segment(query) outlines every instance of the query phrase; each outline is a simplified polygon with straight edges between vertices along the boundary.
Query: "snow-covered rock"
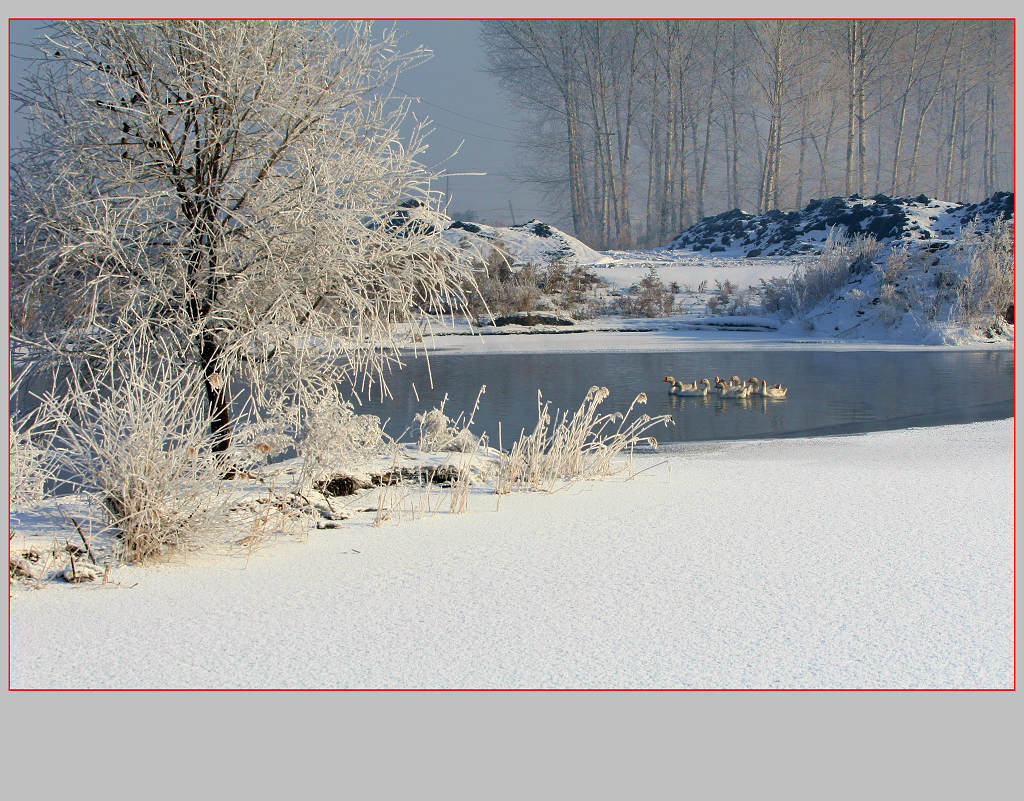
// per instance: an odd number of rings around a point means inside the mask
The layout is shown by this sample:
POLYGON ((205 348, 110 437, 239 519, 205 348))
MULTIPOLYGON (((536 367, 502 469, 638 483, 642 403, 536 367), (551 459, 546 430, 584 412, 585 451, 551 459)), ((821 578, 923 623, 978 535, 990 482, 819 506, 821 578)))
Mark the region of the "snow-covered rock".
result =
POLYGON ((502 248, 512 258, 512 266, 519 266, 527 264, 546 265, 559 260, 569 266, 609 264, 615 260, 610 256, 597 252, 574 237, 544 222, 535 219, 523 224, 509 227, 498 227, 458 220, 452 222, 442 235, 454 243, 466 242, 480 249, 482 257, 486 258, 495 246, 502 248))
POLYGON ((995 218, 1014 216, 1014 194, 1007 192, 999 192, 977 205, 931 199, 925 195, 892 198, 881 194, 866 198, 856 195, 815 200, 799 211, 771 211, 757 216, 737 209, 701 220, 674 239, 666 248, 711 253, 734 257, 778 256, 819 252, 832 227, 849 234, 866 233, 887 244, 901 241, 952 240, 969 220, 976 218, 980 228, 986 229, 995 218))

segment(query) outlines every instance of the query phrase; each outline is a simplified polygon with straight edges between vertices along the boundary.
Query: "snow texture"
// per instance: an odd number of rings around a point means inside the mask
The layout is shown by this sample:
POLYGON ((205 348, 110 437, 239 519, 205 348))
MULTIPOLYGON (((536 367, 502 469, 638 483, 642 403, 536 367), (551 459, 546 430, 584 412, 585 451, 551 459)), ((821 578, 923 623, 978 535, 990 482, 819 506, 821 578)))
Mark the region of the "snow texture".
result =
POLYGON ((45 591, 15 590, 11 612, 11 682, 14 687, 619 687, 1008 688, 1012 686, 1012 420, 962 426, 874 433, 855 437, 685 445, 668 455, 638 457, 636 477, 575 486, 554 495, 506 495, 495 511, 495 497, 478 488, 471 493, 470 513, 456 517, 442 513, 375 529, 368 522, 311 534, 306 542, 284 540, 248 558, 191 554, 185 563, 114 570, 113 584, 55 585, 45 591))

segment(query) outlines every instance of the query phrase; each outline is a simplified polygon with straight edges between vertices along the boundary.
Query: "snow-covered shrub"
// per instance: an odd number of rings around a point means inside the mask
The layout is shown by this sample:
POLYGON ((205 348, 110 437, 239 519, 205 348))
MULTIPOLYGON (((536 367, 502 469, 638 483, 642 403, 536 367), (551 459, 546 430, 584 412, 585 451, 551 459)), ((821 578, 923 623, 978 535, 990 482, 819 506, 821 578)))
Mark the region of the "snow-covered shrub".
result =
POLYGON ((873 266, 875 260, 885 246, 870 234, 855 234, 845 237, 844 247, 848 249, 850 260, 850 271, 855 274, 869 271, 873 266))
POLYGON ((324 398, 314 408, 308 419, 305 431, 297 444, 297 451, 303 461, 299 482, 301 487, 308 487, 335 474, 361 470, 367 460, 382 454, 385 446, 385 437, 379 416, 364 414, 355 414, 353 405, 334 393, 324 398))
POLYGON ((117 530, 121 557, 128 561, 145 561, 187 545, 198 544, 225 521, 221 487, 226 468, 226 455, 213 452, 208 445, 211 418, 201 394, 194 387, 202 378, 187 369, 164 362, 155 364, 143 355, 127 353, 113 373, 73 381, 62 395, 51 394, 44 400, 42 418, 53 427, 53 446, 62 477, 102 509, 108 525, 117 530))
POLYGON ((501 458, 495 492, 499 494, 528 490, 552 491, 558 482, 606 476, 616 472, 615 458, 642 443, 657 447, 656 438, 646 435, 653 427, 671 422, 670 414, 655 417, 645 414, 629 420, 635 406, 647 403, 646 393, 639 394, 625 413, 598 414, 598 406, 610 395, 607 388, 594 386, 590 388, 583 402, 571 415, 567 412, 551 414, 550 402, 544 402, 538 390, 538 421, 533 432, 523 434, 501 458))
POLYGON ((621 297, 618 302, 620 312, 628 316, 642 316, 650 318, 669 315, 674 308, 675 300, 674 296, 661 280, 654 267, 650 267, 646 276, 630 287, 629 294, 621 297))
POLYGON ((475 451, 486 441, 486 434, 482 437, 472 433, 470 428, 481 398, 487 387, 482 386, 472 411, 467 422, 462 425, 462 414, 454 421, 445 414, 444 409, 448 396, 444 396, 440 406, 416 415, 413 420, 419 426, 418 449, 429 452, 449 451, 467 453, 475 451))
POLYGON ((879 320, 885 324, 890 326, 898 324, 910 308, 910 304, 905 295, 898 290, 893 284, 883 284, 880 291, 880 301, 878 307, 879 320))
POLYGON ((736 291, 732 296, 727 309, 727 313, 731 315, 742 315, 748 313, 750 309, 749 291, 736 291))
POLYGON ((869 271, 882 246, 871 235, 859 234, 848 236, 835 228, 830 231, 817 262, 806 266, 791 277, 786 284, 778 284, 774 288, 777 293, 774 304, 785 317, 808 311, 846 285, 851 275, 869 271))
POLYGON ((961 237, 954 250, 954 256, 960 258, 963 264, 962 279, 956 287, 958 314, 961 323, 979 322, 985 325, 991 325, 995 317, 1005 314, 1013 298, 1014 267, 1013 260, 1014 224, 1008 220, 999 218, 987 231, 980 231, 974 219, 962 230, 961 237))
POLYGON ((881 279, 883 284, 894 284, 906 275, 910 265, 909 251, 909 247, 907 243, 903 243, 892 248, 886 258, 884 266, 881 271, 881 279))

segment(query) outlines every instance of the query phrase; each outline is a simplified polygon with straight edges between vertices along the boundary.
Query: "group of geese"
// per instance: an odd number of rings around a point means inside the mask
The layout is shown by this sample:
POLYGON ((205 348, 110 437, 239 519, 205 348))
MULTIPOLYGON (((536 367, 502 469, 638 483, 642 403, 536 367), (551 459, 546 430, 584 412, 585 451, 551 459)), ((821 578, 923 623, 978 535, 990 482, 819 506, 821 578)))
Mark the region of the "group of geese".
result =
POLYGON ((672 376, 666 376, 663 381, 670 384, 669 395, 693 397, 705 397, 710 393, 716 394, 723 398, 747 398, 753 396, 762 396, 767 398, 784 399, 789 389, 780 384, 768 385, 765 380, 751 377, 744 383, 737 375, 725 380, 716 376, 713 383, 708 377, 697 380, 690 384, 679 381, 672 376))

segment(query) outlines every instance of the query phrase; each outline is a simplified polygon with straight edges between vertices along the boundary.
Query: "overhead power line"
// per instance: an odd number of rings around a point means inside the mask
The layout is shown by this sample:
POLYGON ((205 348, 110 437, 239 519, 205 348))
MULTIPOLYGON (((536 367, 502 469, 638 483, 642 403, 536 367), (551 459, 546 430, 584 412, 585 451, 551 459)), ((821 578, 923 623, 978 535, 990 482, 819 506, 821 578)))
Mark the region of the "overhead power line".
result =
POLYGON ((520 129, 498 124, 470 116, 453 110, 430 101, 419 98, 419 101, 426 104, 468 120, 476 122, 504 130, 510 131, 515 133, 519 133, 520 129))

